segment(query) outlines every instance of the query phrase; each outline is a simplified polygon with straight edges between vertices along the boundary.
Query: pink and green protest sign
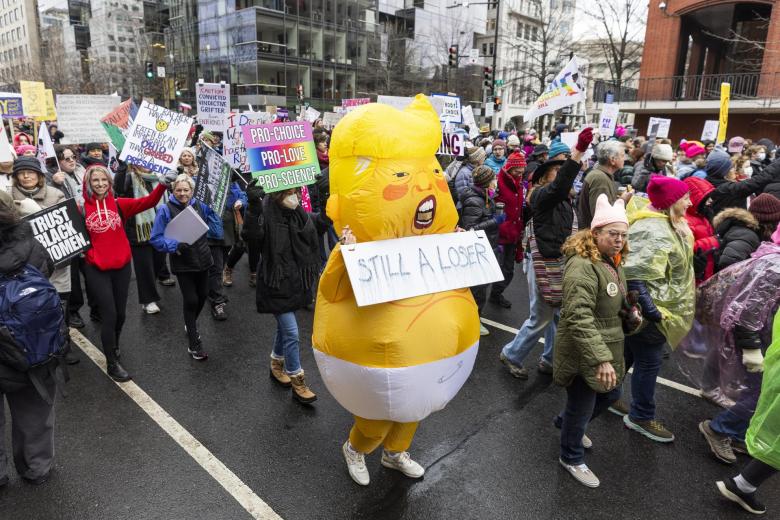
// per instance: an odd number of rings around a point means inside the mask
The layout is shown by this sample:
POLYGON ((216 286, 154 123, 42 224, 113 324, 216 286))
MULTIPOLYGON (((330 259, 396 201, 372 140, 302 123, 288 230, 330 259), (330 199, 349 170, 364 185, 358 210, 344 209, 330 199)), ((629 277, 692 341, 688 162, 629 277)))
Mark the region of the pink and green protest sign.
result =
POLYGON ((242 130, 249 164, 253 177, 258 178, 258 184, 262 186, 267 193, 281 191, 314 183, 320 171, 310 124, 302 121, 272 124, 243 126, 242 130))

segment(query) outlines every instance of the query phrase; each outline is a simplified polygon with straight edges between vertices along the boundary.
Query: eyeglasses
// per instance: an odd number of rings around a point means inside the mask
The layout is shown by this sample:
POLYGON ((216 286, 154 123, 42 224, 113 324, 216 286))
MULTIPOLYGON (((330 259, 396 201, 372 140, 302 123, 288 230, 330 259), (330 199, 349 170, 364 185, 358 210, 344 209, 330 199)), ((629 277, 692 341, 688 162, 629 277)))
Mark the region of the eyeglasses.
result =
POLYGON ((66 161, 75 160, 75 156, 63 156, 61 159, 66 161))
POLYGON ((628 234, 612 230, 608 230, 607 232, 610 237, 610 238, 615 239, 619 238, 624 241, 628 239, 628 234))

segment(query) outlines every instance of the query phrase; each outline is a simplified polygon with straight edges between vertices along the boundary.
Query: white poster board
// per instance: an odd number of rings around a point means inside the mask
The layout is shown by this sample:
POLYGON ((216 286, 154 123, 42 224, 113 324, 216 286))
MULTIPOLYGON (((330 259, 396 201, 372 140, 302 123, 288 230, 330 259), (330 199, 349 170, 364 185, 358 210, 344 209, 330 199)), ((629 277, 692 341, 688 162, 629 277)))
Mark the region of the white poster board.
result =
POLYGON ((320 117, 321 113, 312 107, 311 106, 306 108, 306 110, 304 113, 304 119, 310 123, 314 123, 320 117))
POLYGON ((2 124, 2 120, 0 120, 0 162, 12 162, 16 156, 10 144, 4 125, 2 124))
POLYGON ((230 88, 229 84, 223 83, 197 83, 196 88, 197 120, 202 125, 205 130, 222 131, 226 125, 226 120, 230 112, 230 88))
POLYGON ((609 137, 613 136, 616 128, 619 112, 619 104, 604 104, 600 117, 598 132, 602 137, 609 137))
POLYGON ((65 135, 61 140, 61 144, 85 144, 93 142, 103 143, 110 140, 101 122, 101 118, 116 108, 121 103, 121 97, 109 95, 57 95, 57 101, 56 108, 58 116, 58 128, 65 135))
POLYGON ((655 117, 651 117, 649 120, 647 133, 647 137, 654 136, 657 138, 668 138, 671 123, 671 119, 659 118, 655 117))
POLYGON ((128 132, 119 159, 130 164, 138 164, 156 173, 167 173, 177 167, 179 157, 185 145, 186 139, 193 122, 192 118, 188 117, 183 114, 144 101, 139 108, 133 123, 128 132))
POLYGON ((342 247, 341 250, 358 306, 364 306, 466 287, 491 283, 503 279, 499 265, 484 231, 427 235, 361 243, 342 247))
POLYGON ((469 126, 469 137, 472 139, 476 138, 479 134, 479 129, 475 119, 472 107, 469 105, 462 108, 463 124, 469 126))
POLYGON ((485 104, 485 117, 491 117, 493 116, 495 111, 494 108, 494 103, 489 101, 485 104))
POLYGON ((325 112, 323 115, 323 125, 329 130, 335 127, 338 122, 343 118, 344 114, 341 114, 333 112, 325 112))
POLYGON ((450 155, 458 157, 465 155, 465 147, 466 135, 464 130, 456 131, 444 128, 442 132, 442 142, 438 151, 437 152, 438 155, 450 155))
POLYGON ((716 141, 717 139, 719 127, 719 120, 706 120, 704 126, 701 137, 701 141, 716 141))
POLYGON ((439 100, 442 104, 442 109, 439 113, 440 121, 461 124, 463 120, 462 118, 461 105, 461 98, 458 96, 454 96, 446 94, 432 94, 431 98, 439 100))
POLYGON ((242 173, 250 172, 241 126, 256 125, 270 123, 274 120, 274 115, 268 112, 232 112, 228 115, 226 127, 223 128, 223 155, 227 162, 235 169, 242 173))
POLYGON ((202 236, 208 231, 208 226, 191 206, 188 206, 169 222, 164 231, 164 237, 182 243, 192 245, 202 236))

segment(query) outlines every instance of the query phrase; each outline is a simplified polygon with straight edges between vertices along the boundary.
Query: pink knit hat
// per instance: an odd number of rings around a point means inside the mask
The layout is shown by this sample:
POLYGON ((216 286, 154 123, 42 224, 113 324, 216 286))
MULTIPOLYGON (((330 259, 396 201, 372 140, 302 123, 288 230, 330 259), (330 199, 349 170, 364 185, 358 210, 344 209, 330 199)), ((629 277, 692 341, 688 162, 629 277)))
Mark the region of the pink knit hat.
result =
POLYGON ((771 236, 772 241, 776 244, 780 246, 780 223, 778 223, 778 226, 776 230, 771 236))
POLYGON ((668 177, 661 175, 652 175, 647 188, 647 193, 653 207, 657 209, 666 209, 672 206, 676 202, 689 193, 689 188, 684 182, 672 177, 668 177))
POLYGON ((684 149, 687 158, 692 158, 698 155, 706 155, 706 150, 702 147, 694 143, 689 143, 684 149))
POLYGON ((623 223, 628 225, 628 220, 625 208, 624 200, 619 198, 615 201, 614 205, 610 205, 606 194, 600 194, 597 199, 596 206, 590 228, 594 229, 614 223, 623 223))

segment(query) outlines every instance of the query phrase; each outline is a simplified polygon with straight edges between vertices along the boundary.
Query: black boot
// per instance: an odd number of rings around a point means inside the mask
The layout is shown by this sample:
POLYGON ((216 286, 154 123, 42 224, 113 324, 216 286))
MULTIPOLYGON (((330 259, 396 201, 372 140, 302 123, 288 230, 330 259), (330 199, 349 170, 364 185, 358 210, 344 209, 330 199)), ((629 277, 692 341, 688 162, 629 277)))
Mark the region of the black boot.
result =
POLYGON ((110 377, 115 381, 120 382, 125 382, 131 380, 131 377, 125 369, 121 365, 117 360, 113 362, 107 362, 107 372, 110 377))

